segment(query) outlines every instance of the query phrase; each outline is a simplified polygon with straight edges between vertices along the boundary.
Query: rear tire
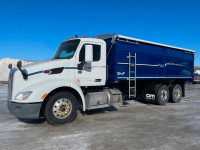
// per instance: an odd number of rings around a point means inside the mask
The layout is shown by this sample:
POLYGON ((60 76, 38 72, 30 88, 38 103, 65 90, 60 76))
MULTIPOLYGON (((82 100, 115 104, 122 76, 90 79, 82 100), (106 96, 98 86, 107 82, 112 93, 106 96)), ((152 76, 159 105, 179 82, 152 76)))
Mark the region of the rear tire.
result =
POLYGON ((182 95, 182 89, 180 85, 178 84, 177 84, 173 87, 171 95, 171 100, 173 103, 177 103, 180 102, 182 95))
POLYGON ((69 92, 63 92, 65 91, 57 93, 51 97, 50 98, 47 103, 45 109, 45 117, 49 124, 54 125, 59 125, 71 122, 73 120, 74 120, 77 115, 77 111, 78 105, 76 98, 73 94, 69 92))
POLYGON ((157 91, 156 97, 156 101, 158 105, 162 105, 162 106, 167 104, 167 103, 169 99, 169 90, 167 86, 165 85, 163 85, 159 87, 157 91))

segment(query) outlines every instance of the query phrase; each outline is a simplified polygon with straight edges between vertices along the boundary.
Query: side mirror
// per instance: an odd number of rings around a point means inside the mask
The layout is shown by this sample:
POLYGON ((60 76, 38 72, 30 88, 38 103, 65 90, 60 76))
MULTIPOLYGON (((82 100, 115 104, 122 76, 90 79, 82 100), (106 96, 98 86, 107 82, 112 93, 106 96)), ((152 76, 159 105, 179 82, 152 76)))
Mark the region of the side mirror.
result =
POLYGON ((93 46, 91 45, 85 45, 85 62, 89 63, 93 61, 93 46))

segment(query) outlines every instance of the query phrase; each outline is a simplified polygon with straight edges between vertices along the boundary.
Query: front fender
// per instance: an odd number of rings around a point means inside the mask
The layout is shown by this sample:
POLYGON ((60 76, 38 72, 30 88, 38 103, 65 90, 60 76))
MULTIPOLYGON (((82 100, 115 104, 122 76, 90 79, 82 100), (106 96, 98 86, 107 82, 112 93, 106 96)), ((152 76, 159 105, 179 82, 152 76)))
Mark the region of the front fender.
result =
POLYGON ((85 111, 85 98, 83 93, 79 85, 74 81, 68 81, 61 79, 54 79, 50 80, 46 80, 39 82, 38 82, 27 87, 20 91, 20 92, 31 91, 33 92, 27 100, 12 100, 12 101, 20 103, 36 103, 43 102, 42 96, 45 94, 47 94, 47 95, 52 91, 60 87, 68 87, 72 88, 78 92, 81 97, 83 107, 83 111, 85 111))

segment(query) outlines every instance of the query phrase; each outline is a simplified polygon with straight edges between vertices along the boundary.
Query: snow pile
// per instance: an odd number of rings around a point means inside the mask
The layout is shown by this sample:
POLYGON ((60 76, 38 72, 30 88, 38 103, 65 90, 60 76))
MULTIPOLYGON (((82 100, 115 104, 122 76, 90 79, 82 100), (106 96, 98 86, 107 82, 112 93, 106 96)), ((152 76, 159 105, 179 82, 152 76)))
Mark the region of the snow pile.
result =
MULTIPOLYGON (((0 81, 8 81, 8 76, 10 69, 9 70, 8 66, 11 62, 12 66, 12 68, 16 68, 16 65, 19 60, 20 59, 3 58, 5 59, 1 59, 0 62, 0 81)), ((25 65, 31 63, 33 62, 30 62, 22 61, 22 65, 25 65)))
POLYGON ((200 70, 197 70, 194 72, 200 75, 200 70))

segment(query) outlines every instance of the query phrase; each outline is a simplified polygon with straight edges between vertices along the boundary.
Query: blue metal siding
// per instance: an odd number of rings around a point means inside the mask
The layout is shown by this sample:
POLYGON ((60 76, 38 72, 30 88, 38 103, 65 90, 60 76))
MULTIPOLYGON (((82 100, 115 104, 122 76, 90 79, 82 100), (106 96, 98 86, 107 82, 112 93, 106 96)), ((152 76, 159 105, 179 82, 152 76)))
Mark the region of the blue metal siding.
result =
MULTIPOLYGON (((111 84, 116 82, 114 81, 125 80, 127 79, 120 79, 117 77, 128 77, 129 70, 128 69, 128 65, 117 64, 120 63, 128 63, 128 58, 129 52, 131 52, 131 55, 137 54, 137 64, 141 64, 137 66, 137 80, 149 80, 149 79, 153 80, 163 78, 176 78, 191 77, 193 76, 194 54, 192 53, 187 53, 184 51, 177 50, 175 49, 158 46, 144 43, 132 43, 123 41, 119 41, 117 39, 115 44, 114 44, 112 49, 107 59, 108 71, 108 77, 107 84, 111 84), (143 64, 145 65, 140 65, 143 64)), ((107 39, 106 41, 105 39, 107 46, 107 53, 111 45, 111 39, 107 39)), ((134 71, 134 67, 132 67, 131 71, 134 71)), ((134 77, 134 73, 131 73, 132 77, 134 77)), ((131 61, 134 63, 134 57, 131 61)))
POLYGON ((165 70, 165 76, 168 77, 172 76, 175 77, 189 77, 193 75, 193 69, 192 71, 193 65, 192 61, 188 59, 168 57, 165 57, 165 65, 166 63, 165 70))

